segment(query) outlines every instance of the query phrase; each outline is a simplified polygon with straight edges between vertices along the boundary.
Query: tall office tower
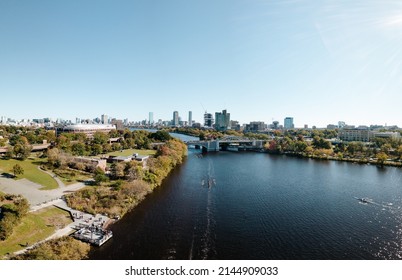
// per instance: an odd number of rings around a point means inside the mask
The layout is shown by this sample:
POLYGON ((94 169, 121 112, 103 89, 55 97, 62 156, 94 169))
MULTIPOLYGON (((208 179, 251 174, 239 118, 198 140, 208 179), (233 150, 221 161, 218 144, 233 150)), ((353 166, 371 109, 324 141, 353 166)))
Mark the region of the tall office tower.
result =
POLYGON ((76 124, 81 124, 81 119, 80 118, 76 118, 76 124))
POLYGON ((108 124, 109 123, 108 116, 104 114, 101 116, 101 120, 102 124, 108 124))
POLYGON ((215 129, 219 131, 225 131, 229 129, 231 129, 230 124, 230 113, 226 113, 228 112, 225 110, 223 110, 222 113, 218 112, 215 113, 215 129))
POLYGON ((149 112, 149 125, 153 125, 154 124, 153 113, 154 112, 149 112))
POLYGON ((189 125, 191 128, 192 124, 192 111, 189 111, 188 123, 188 127, 189 125))
POLYGON ((293 117, 286 117, 284 120, 284 128, 287 129, 292 129, 294 128, 293 117))
POLYGON ((173 113, 173 117, 172 124, 174 126, 179 126, 179 115, 178 111, 174 111, 173 113))
POLYGON ((209 113, 205 112, 204 117, 204 126, 209 128, 213 128, 212 127, 214 123, 213 115, 209 113))

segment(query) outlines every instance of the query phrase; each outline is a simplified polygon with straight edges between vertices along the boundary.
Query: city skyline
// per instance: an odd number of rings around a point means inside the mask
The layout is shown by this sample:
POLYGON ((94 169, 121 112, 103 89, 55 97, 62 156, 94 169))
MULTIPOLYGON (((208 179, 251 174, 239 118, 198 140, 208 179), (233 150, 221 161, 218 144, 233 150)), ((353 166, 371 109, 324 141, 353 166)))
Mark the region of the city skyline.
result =
POLYGON ((402 82, 402 42, 399 38, 402 33, 402 4, 397 1, 359 0, 352 3, 337 1, 322 3, 315 1, 199 1, 121 1, 117 4, 106 1, 88 1, 84 3, 54 3, 49 1, 23 2, 5 1, 0 2, 0 61, 0 86, 1 100, 0 115, 18 119, 52 117, 72 120, 98 115, 103 112, 118 119, 142 120, 147 118, 149 112, 154 112, 154 119, 169 120, 175 110, 186 120, 188 111, 192 111, 192 119, 202 124, 205 111, 213 114, 227 108, 233 119, 242 124, 257 121, 270 123, 274 120, 282 122, 285 117, 293 116, 295 127, 312 126, 322 127, 342 121, 356 125, 385 124, 402 126, 402 114, 400 110, 402 82))

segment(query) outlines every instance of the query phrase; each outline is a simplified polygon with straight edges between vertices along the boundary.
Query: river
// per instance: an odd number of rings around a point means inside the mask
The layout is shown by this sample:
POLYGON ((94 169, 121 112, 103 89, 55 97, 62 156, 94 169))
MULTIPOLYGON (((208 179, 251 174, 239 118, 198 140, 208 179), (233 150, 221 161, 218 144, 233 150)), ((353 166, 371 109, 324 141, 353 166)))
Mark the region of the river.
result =
POLYGON ((302 259, 312 260, 319 259, 400 259, 402 255, 402 171, 397 168, 355 164, 344 162, 312 160, 257 153, 238 153, 224 152, 201 155, 199 150, 190 150, 187 159, 166 178, 161 187, 157 189, 132 211, 112 226, 114 237, 102 247, 91 249, 90 259, 116 260, 145 259, 291 259, 295 260, 302 259), (369 197, 372 203, 360 203, 355 197, 369 197))

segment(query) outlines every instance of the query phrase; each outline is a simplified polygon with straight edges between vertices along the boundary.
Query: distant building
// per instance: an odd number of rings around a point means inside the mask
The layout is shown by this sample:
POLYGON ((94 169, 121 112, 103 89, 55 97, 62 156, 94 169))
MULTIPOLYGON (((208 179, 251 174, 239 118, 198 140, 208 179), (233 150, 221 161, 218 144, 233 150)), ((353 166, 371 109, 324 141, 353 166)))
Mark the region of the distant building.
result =
POLYGON ((344 128, 346 125, 347 124, 343 121, 339 121, 338 124, 338 128, 344 128))
POLYGON ((267 127, 264 122, 260 122, 254 121, 255 122, 250 122, 250 124, 247 124, 245 128, 245 131, 250 132, 255 132, 262 131, 266 130, 267 127))
POLYGON ((179 115, 178 111, 174 111, 173 114, 172 126, 179 126, 179 115))
POLYGON ((149 112, 149 125, 153 125, 154 123, 153 112, 149 112))
POLYGON ((205 112, 204 117, 204 126, 208 128, 212 128, 214 123, 213 115, 209 113, 205 112))
POLYGON ((225 131, 229 129, 231 129, 230 124, 230 113, 227 113, 227 110, 223 110, 222 113, 218 112, 215 113, 215 129, 218 131, 225 131))
POLYGON ((369 142, 374 136, 372 132, 370 131, 368 127, 358 127, 360 128, 349 127, 345 126, 345 127, 339 130, 338 136, 340 140, 349 142, 354 141, 365 142, 369 142))
POLYGON ((192 119, 192 111, 189 111, 188 122, 188 126, 190 126, 191 127, 193 122, 192 119))
POLYGON ((81 119, 80 118, 76 118, 76 124, 81 124, 81 119))
POLYGON ((284 129, 293 129, 294 127, 293 117, 286 117, 284 120, 284 129))
POLYGON ((337 128, 338 128, 338 126, 333 124, 328 124, 327 127, 327 129, 333 130, 337 128))
POLYGON ((57 134, 60 133, 64 132, 73 133, 84 133, 88 135, 88 136, 92 136, 95 132, 100 132, 107 133, 117 128, 113 125, 95 124, 76 124, 74 125, 67 125, 63 127, 59 128, 57 128, 57 134))
POLYGON ((273 121, 271 125, 271 128, 275 130, 279 129, 279 122, 277 121, 273 121))
POLYGON ((243 128, 242 127, 238 121, 232 120, 231 122, 230 120, 230 125, 231 129, 238 131, 239 131, 243 128))
POLYGON ((104 124, 109 124, 108 116, 104 114, 101 116, 101 123, 104 124))
POLYGON ((399 139, 401 138, 401 134, 398 132, 373 132, 375 138, 384 138, 399 139))
POLYGON ((114 119, 112 119, 111 124, 115 126, 117 130, 124 130, 124 125, 122 120, 114 119))
POLYGON ((306 123, 304 126, 304 129, 308 129, 308 125, 306 123))

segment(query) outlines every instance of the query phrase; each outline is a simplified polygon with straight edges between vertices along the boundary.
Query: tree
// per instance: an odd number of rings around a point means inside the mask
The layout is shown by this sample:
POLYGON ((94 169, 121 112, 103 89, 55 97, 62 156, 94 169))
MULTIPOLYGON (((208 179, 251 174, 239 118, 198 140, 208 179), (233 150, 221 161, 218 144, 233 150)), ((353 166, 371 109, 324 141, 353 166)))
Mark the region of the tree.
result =
POLYGON ((172 138, 168 132, 163 130, 160 130, 156 132, 151 135, 151 137, 157 141, 160 141, 165 142, 172 139, 172 138))
POLYGON ((383 153, 385 152, 381 152, 376 155, 377 158, 377 162, 381 165, 385 164, 384 163, 388 158, 387 154, 383 153))
POLYGON ((80 156, 84 156, 86 151, 85 146, 86 145, 80 142, 78 143, 74 143, 71 148, 72 152, 73 155, 80 156))
POLYGON ((21 165, 19 165, 18 163, 14 165, 12 169, 15 177, 18 177, 16 176, 20 175, 24 174, 24 170, 21 165))
POLYGON ((14 147, 13 149, 14 155, 18 158, 22 160, 24 160, 28 158, 31 152, 32 148, 31 146, 25 143, 17 143, 14 147))
POLYGON ((98 167, 95 171, 95 175, 94 178, 96 185, 101 185, 101 183, 110 181, 109 180, 109 178, 102 169, 98 167))

